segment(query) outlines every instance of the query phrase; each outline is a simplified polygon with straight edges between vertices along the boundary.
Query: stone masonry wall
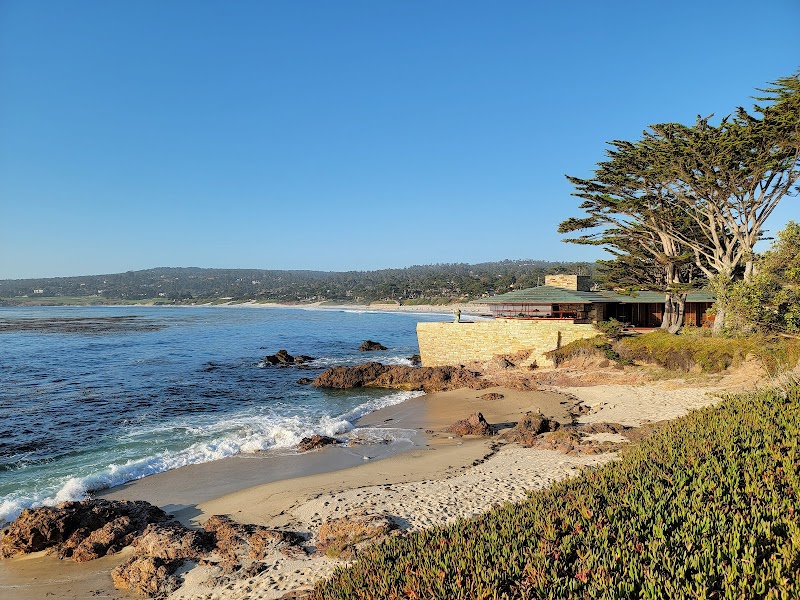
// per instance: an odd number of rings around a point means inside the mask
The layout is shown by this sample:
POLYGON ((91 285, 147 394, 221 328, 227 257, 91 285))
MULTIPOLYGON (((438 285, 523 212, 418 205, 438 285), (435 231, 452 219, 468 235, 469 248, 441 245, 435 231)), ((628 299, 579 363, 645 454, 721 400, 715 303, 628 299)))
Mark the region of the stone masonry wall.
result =
POLYGON ((589 291, 592 283, 591 277, 585 276, 559 274, 557 275, 545 275, 545 285, 571 290, 589 291))
POLYGON ((534 320, 497 319, 467 323, 443 322, 420 322, 416 325, 422 366, 458 365, 473 361, 485 362, 497 355, 516 353, 525 350, 531 350, 531 356, 525 363, 535 363, 539 366, 552 366, 552 362, 543 354, 578 339, 593 337, 598 333, 590 324, 575 324, 567 320, 534 320))

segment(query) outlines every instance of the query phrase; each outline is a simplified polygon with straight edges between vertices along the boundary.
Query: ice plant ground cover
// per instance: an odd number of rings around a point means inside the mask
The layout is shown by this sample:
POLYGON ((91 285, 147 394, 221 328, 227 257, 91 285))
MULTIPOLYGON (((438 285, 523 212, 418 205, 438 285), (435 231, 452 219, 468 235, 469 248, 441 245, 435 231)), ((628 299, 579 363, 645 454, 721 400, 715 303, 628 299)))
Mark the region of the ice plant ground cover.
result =
POLYGON ((652 437, 624 451, 620 460, 533 494, 523 503, 504 505, 482 516, 405 536, 365 550, 352 566, 339 569, 331 579, 318 585, 313 594, 316 599, 372 598, 523 598, 800 598, 800 384, 793 382, 781 388, 725 398, 722 402, 665 424, 652 437))

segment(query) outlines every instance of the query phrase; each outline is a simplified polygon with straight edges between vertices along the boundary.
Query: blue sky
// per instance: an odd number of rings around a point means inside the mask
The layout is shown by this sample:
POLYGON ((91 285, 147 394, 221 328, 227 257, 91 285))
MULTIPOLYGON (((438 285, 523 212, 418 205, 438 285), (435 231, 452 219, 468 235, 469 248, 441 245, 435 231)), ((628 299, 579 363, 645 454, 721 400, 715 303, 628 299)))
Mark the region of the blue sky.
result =
MULTIPOLYGON (((555 227, 565 218, 579 214, 564 174, 588 177, 610 139, 636 139, 650 122, 693 122, 697 114, 724 114, 749 103, 755 88, 800 68, 800 4, 797 0, 636 2, 308 1, 85 1, 0 0, 0 279, 118 272, 161 266, 344 270, 523 258, 594 261, 602 251, 561 243, 555 227)), ((773 231, 798 214, 797 198, 785 199, 769 224, 773 231)))

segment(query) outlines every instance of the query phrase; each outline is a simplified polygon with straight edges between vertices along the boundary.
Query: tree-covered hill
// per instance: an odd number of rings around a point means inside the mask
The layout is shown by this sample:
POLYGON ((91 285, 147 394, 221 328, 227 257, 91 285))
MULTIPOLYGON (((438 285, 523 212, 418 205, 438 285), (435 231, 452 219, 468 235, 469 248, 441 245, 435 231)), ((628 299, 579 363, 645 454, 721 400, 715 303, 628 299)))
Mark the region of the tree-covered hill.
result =
POLYGON ((66 298, 99 298, 103 301, 156 299, 165 302, 191 302, 227 299, 238 301, 314 302, 327 301, 367 302, 389 300, 406 302, 470 300, 518 288, 531 287, 543 282, 545 273, 576 273, 593 275, 594 263, 573 263, 536 260, 507 260, 479 264, 437 264, 385 270, 336 272, 244 269, 160 268, 114 274, 36 279, 0 280, 0 298, 3 304, 35 303, 39 299, 59 297, 66 298))

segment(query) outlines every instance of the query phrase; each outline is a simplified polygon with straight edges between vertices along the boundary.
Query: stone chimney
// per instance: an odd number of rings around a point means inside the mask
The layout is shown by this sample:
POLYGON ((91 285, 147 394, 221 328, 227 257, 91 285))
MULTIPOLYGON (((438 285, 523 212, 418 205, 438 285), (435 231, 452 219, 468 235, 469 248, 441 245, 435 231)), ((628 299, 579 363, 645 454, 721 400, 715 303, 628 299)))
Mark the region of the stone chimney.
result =
POLYGON ((587 276, 571 275, 560 274, 556 275, 545 275, 545 285, 555 287, 577 291, 590 291, 591 285, 591 277, 587 276))

